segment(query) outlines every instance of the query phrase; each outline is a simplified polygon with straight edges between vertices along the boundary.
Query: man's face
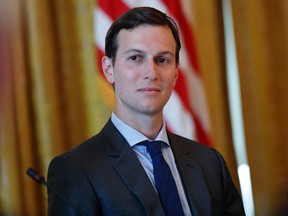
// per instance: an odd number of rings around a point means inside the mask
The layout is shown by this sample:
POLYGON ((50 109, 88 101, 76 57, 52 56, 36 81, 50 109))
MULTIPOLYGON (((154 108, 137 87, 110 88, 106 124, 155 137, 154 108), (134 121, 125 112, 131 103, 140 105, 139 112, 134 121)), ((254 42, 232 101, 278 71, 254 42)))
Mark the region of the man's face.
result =
POLYGON ((114 67, 112 61, 107 57, 103 57, 103 70, 107 79, 115 88, 115 112, 118 116, 125 115, 155 115, 161 113, 164 106, 168 100, 177 79, 178 71, 178 65, 175 60, 176 43, 169 27, 165 26, 160 26, 142 25, 132 30, 121 30, 118 35, 118 47, 114 67))

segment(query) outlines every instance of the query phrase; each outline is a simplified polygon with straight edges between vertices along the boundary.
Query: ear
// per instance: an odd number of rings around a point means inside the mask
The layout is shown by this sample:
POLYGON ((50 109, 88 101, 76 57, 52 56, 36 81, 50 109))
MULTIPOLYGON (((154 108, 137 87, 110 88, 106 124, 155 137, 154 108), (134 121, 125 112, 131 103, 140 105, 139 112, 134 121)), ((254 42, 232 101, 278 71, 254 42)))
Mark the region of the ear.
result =
POLYGON ((177 63, 176 68, 176 72, 175 76, 176 80, 178 79, 179 69, 179 63, 177 63))
POLYGON ((110 84, 114 84, 115 80, 114 79, 113 67, 111 58, 110 58, 106 56, 105 55, 102 59, 102 69, 105 76, 107 80, 110 84))
POLYGON ((174 86, 175 86, 178 78, 179 70, 179 63, 177 63, 175 71, 175 79, 174 86))

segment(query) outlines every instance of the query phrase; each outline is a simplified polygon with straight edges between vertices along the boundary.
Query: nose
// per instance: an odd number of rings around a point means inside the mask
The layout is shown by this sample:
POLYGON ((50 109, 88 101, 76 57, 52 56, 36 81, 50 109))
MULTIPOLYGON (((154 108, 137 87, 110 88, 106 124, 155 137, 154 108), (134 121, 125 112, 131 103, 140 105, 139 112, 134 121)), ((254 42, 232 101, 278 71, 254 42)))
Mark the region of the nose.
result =
POLYGON ((155 60, 149 60, 151 61, 147 61, 144 68, 144 78, 147 79, 153 80, 157 79, 157 66, 155 62, 153 61, 155 60))

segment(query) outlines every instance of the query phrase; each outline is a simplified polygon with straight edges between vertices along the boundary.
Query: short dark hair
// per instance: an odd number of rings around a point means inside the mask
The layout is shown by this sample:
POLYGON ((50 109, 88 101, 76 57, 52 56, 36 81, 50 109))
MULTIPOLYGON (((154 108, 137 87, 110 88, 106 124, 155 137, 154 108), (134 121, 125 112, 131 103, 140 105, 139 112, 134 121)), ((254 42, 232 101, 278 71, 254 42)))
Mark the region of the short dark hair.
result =
POLYGON ((112 62, 114 66, 117 51, 118 49, 118 42, 117 37, 120 31, 123 29, 129 30, 145 24, 157 26, 168 26, 171 30, 176 43, 176 55, 175 57, 176 63, 179 63, 179 53, 181 48, 181 44, 177 25, 173 19, 166 14, 154 8, 150 7, 136 7, 129 10, 123 14, 117 19, 113 23, 110 27, 106 35, 105 42, 105 55, 112 59, 112 62))

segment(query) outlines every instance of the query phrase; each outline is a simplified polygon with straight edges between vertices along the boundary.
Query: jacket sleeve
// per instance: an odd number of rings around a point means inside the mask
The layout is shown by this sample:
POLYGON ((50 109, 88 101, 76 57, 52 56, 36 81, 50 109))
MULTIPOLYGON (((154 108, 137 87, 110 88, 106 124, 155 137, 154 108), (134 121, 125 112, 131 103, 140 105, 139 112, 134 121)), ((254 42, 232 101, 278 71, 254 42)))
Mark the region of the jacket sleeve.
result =
POLYGON ((93 189, 89 179, 77 164, 68 158, 61 157, 57 157, 51 161, 48 171, 47 183, 48 187, 48 216, 60 216, 67 215, 71 216, 90 215, 102 215, 101 210, 101 206, 94 189, 93 189))
POLYGON ((221 165, 222 174, 222 178, 223 198, 223 211, 224 209, 223 215, 232 216, 245 216, 245 213, 243 205, 242 199, 237 189, 234 184, 227 166, 225 161, 221 155, 218 151, 214 150, 218 157, 221 165))

